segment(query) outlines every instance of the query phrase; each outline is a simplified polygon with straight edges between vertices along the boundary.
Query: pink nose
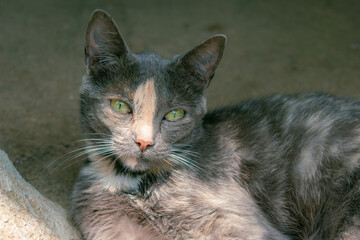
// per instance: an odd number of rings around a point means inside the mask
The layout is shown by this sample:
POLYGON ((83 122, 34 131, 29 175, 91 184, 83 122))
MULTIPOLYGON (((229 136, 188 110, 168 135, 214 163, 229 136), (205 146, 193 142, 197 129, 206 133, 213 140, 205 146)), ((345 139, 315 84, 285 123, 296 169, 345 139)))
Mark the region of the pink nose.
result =
POLYGON ((137 142, 140 146, 140 150, 143 151, 147 148, 147 147, 152 145, 152 142, 150 141, 145 141, 141 139, 137 139, 136 144, 137 142))

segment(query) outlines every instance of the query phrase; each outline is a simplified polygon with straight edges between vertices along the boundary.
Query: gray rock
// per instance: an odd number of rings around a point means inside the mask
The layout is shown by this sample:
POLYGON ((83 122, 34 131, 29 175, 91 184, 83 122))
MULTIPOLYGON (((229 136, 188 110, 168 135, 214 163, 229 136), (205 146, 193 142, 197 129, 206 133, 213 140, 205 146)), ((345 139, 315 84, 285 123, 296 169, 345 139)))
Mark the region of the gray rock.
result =
POLYGON ((68 220, 66 213, 63 208, 52 202, 39 193, 37 190, 24 180, 15 168, 5 152, 0 149, 0 239, 49 239, 80 239, 79 233, 73 227, 68 220))

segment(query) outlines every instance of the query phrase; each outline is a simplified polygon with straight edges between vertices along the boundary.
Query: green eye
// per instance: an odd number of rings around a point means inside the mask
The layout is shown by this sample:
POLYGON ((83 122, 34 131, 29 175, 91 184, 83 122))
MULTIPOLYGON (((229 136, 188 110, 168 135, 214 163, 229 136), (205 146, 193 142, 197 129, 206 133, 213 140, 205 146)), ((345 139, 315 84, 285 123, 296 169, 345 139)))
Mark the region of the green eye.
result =
POLYGON ((111 107, 116 111, 121 113, 124 114, 129 114, 131 111, 131 109, 128 104, 125 103, 117 99, 111 99, 110 102, 111 107))
POLYGON ((183 118, 184 118, 185 113, 184 110, 180 109, 175 109, 177 110, 173 110, 169 112, 165 115, 165 119, 169 121, 177 121, 183 118))

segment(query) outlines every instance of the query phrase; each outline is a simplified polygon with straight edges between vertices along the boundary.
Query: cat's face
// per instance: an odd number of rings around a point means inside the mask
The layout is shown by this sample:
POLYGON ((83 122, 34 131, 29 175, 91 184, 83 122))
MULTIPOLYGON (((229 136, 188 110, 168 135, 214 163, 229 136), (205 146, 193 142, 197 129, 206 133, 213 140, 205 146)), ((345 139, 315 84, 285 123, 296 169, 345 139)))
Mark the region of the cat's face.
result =
POLYGON ((114 22, 107 14, 101 11, 96 11, 93 15, 87 31, 86 59, 87 73, 84 77, 81 89, 81 112, 83 129, 87 135, 89 147, 90 160, 115 166, 124 173, 158 172, 165 168, 170 168, 189 158, 185 150, 199 132, 202 118, 206 111, 206 102, 202 92, 209 83, 220 60, 225 43, 225 37, 221 35, 216 36, 199 45, 187 53, 170 59, 165 59, 151 52, 144 52, 137 54, 131 53, 120 35, 114 22))

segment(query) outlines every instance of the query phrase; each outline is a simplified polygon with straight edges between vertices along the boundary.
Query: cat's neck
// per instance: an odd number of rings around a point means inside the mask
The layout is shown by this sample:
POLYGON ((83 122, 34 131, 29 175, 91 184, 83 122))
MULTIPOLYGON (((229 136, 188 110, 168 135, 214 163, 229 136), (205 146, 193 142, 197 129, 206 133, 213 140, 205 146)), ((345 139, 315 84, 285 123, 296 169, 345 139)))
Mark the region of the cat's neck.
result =
POLYGON ((104 165, 100 170, 98 165, 94 162, 90 161, 88 165, 82 169, 82 173, 96 179, 101 188, 110 192, 117 193, 125 193, 138 194, 145 195, 147 191, 151 188, 166 182, 167 177, 171 175, 171 171, 165 171, 157 173, 145 173, 141 175, 128 174, 122 173, 117 173, 113 169, 109 168, 105 168, 104 165))

